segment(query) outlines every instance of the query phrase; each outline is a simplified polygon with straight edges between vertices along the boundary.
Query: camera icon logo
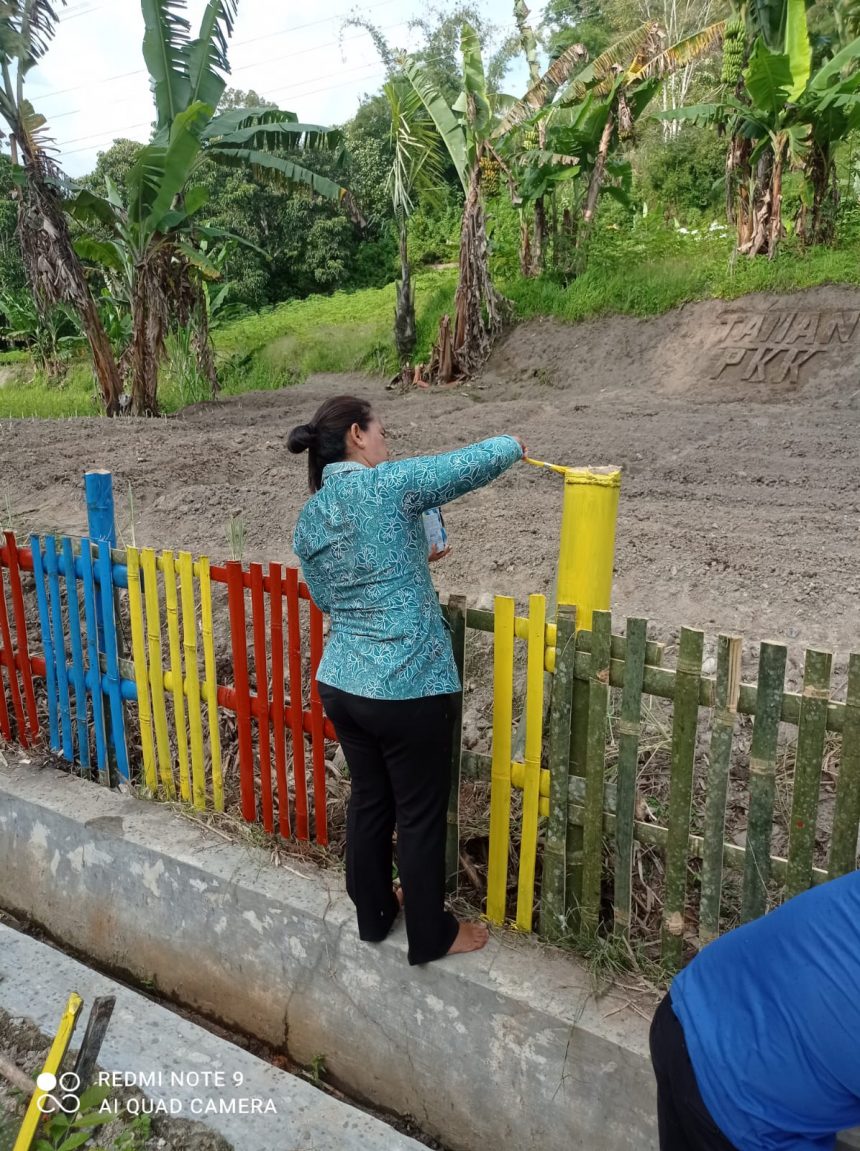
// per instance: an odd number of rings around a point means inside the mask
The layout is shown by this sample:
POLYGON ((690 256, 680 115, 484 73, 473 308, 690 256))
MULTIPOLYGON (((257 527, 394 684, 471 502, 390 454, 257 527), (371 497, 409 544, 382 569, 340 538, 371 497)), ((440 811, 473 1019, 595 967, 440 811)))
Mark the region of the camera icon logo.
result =
POLYGON ((75 1115, 80 1107, 80 1096, 81 1078, 74 1072, 65 1072, 58 1077, 49 1072, 43 1072, 36 1078, 36 1086, 42 1094, 37 1100, 37 1108, 41 1114, 50 1114, 59 1111, 69 1115, 75 1115))

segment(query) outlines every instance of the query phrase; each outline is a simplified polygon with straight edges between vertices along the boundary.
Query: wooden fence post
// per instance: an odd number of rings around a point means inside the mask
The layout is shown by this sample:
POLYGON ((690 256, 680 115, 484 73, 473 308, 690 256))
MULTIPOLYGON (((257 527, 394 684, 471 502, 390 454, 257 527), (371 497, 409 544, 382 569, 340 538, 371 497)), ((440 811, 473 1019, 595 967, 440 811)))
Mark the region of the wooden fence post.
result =
POLYGON ((465 661, 466 610, 466 598, 459 595, 451 595, 448 602, 447 616, 451 629, 451 636, 454 659, 461 682, 461 690, 455 698, 455 713, 453 722, 451 752, 451 779, 448 805, 446 851, 446 891, 450 894, 456 893, 459 873, 459 798, 461 771, 463 704, 465 685, 464 669, 465 661))

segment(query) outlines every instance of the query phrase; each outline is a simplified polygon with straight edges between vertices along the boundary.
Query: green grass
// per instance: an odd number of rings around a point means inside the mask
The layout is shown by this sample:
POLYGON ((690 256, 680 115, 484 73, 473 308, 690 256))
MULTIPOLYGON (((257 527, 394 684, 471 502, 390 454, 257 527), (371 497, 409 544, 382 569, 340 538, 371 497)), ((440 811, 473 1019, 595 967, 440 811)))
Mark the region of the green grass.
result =
MULTIPOLYGON (((860 239, 851 239, 834 248, 821 248, 805 252, 786 242, 775 261, 735 258, 729 234, 686 236, 657 221, 638 217, 633 224, 619 227, 608 221, 596 232, 586 273, 566 285, 550 276, 537 280, 512 279, 499 285, 514 303, 518 317, 553 316, 570 323, 609 314, 658 315, 687 302, 710 298, 732 299, 753 292, 789 292, 826 283, 860 284, 860 239)), ((396 288, 393 284, 384 288, 342 292, 294 301, 233 321, 213 334, 224 395, 288 387, 314 373, 364 371, 379 375, 394 375, 397 365, 392 332, 396 288)), ((49 384, 15 353, 0 364, 0 418, 27 416, 58 418, 97 413, 91 370, 86 362, 74 363, 62 384, 49 384)), ((441 315, 452 306, 457 273, 448 270, 422 272, 416 279, 419 360, 427 360, 441 315)), ((167 414, 205 397, 205 392, 182 385, 173 374, 165 370, 159 396, 162 409, 167 414)))

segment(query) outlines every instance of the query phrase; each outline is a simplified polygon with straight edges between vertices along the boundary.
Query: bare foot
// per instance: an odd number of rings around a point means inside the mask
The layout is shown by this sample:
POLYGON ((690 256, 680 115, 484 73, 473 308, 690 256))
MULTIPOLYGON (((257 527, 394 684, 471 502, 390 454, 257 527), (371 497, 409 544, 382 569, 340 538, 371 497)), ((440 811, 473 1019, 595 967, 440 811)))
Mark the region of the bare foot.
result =
POLYGON ((447 952, 448 955, 467 953, 482 949, 489 940, 489 930, 484 924, 473 922, 460 922, 458 933, 454 942, 447 952))
POLYGON ((394 888, 394 893, 397 900, 401 909, 403 909, 404 905, 404 896, 402 887, 398 886, 394 888))

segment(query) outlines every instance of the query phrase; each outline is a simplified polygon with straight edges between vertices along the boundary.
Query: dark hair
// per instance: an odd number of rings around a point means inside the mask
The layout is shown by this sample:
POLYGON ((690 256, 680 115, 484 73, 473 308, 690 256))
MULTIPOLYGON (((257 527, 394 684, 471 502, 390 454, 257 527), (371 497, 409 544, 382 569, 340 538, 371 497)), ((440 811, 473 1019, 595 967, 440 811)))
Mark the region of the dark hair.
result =
POLYGON ((353 396, 343 395, 326 400, 318 409, 309 423, 296 426, 289 434, 288 448, 291 453, 298 454, 307 450, 309 454, 308 469, 310 492, 316 492, 322 487, 322 471, 326 465, 344 460, 346 451, 346 437, 350 428, 356 423, 363 431, 367 429, 373 417, 371 405, 368 401, 353 396))

